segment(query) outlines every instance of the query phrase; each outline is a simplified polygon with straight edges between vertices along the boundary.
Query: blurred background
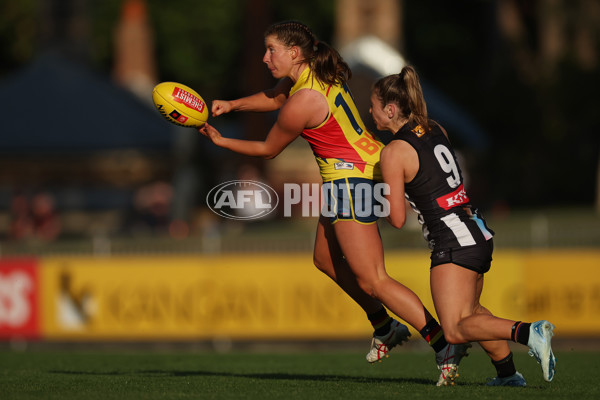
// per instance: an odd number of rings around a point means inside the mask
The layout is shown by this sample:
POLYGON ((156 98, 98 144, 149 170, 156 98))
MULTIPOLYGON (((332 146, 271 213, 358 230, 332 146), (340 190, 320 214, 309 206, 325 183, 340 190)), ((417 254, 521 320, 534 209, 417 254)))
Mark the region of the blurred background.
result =
MULTIPOLYGON (((211 213, 204 198, 216 184, 233 179, 255 179, 281 191, 284 183, 319 182, 318 170, 308 145, 299 139, 274 160, 266 161, 236 155, 211 145, 193 129, 176 127, 163 120, 151 102, 152 87, 162 81, 178 81, 195 89, 207 101, 237 98, 268 88, 276 83, 263 64, 263 32, 271 23, 290 18, 308 23, 319 39, 335 46, 354 69, 350 85, 365 122, 374 131, 368 112, 369 87, 380 76, 398 72, 404 64, 414 65, 421 77, 431 117, 445 125, 461 158, 467 191, 497 234, 496 246, 506 250, 598 249, 600 244, 600 95, 600 3, 596 0, 457 0, 452 2, 387 0, 305 0, 301 2, 266 0, 0 0, 0 259, 86 256, 94 259, 130 255, 185 255, 306 253, 309 268, 316 218, 284 218, 276 213, 263 220, 245 222, 225 220, 211 213)), ((238 113, 209 120, 226 136, 253 139, 265 137, 277 114, 238 113)), ((426 248, 414 217, 411 225, 399 232, 382 223, 385 248, 398 251, 426 248)), ((589 292, 595 308, 600 306, 597 285, 589 292)), ((593 252, 591 266, 600 266, 600 259, 593 252)), ((57 272, 57 282, 68 282, 63 272, 57 272)))

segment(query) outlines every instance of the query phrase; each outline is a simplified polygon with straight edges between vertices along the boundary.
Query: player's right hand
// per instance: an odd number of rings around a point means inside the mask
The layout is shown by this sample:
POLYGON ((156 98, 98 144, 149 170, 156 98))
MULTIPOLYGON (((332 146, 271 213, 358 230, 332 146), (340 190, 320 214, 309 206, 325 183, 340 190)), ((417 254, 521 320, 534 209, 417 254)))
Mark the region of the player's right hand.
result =
POLYGON ((213 127, 207 123, 205 123, 205 124, 197 130, 203 135, 210 139, 213 143, 219 146, 221 141, 223 138, 218 130, 213 127))
POLYGON ((215 100, 212 102, 211 113, 212 111, 212 116, 215 117, 223 114, 228 113, 232 110, 231 102, 230 101, 220 100, 215 100))

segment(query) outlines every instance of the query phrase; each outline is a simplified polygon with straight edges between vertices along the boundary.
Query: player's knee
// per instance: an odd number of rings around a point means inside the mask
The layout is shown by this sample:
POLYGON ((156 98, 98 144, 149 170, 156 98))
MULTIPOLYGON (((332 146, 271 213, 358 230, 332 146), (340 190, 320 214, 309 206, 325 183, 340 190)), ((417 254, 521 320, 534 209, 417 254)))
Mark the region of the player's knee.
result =
POLYGON ((325 268, 325 263, 324 263, 316 256, 314 256, 313 259, 313 263, 316 268, 321 271, 324 272, 326 267, 325 268))
POLYGON ((329 260, 325 260, 317 256, 313 256, 313 263, 317 269, 323 273, 336 281, 337 281, 336 278, 333 266, 329 260))
POLYGON ((465 342, 461 335, 460 335, 453 331, 447 331, 449 332, 444 331, 444 336, 446 340, 449 344, 458 344, 463 343, 465 342))
POLYGON ((457 323, 443 323, 442 328, 446 341, 451 344, 459 344, 467 342, 464 337, 460 331, 459 324, 457 323))
POLYGON ((370 296, 376 298, 376 293, 374 288, 372 284, 363 280, 359 279, 357 279, 358 284, 362 291, 363 291, 370 296))
POLYGON ((373 279, 358 278, 357 280, 360 287, 363 291, 372 297, 376 299, 381 301, 380 294, 384 292, 385 280, 383 279, 377 279, 373 278, 373 279))

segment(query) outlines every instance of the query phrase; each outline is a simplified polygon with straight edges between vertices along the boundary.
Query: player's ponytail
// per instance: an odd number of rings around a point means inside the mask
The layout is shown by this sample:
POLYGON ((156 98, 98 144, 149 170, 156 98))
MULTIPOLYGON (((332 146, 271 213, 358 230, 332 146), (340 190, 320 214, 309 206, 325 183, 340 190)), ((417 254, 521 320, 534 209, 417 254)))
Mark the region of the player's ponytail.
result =
POLYGON ((338 52, 337 50, 325 43, 321 42, 317 42, 315 46, 315 54, 311 64, 311 68, 317 79, 322 82, 333 85, 338 84, 343 84, 351 78, 351 71, 349 67, 338 52))
POLYGON ((426 131, 430 131, 430 125, 428 117, 427 108, 417 72, 412 66, 405 66, 399 74, 390 75, 380 79, 373 85, 373 90, 384 106, 391 103, 396 104, 399 108, 402 117, 407 118, 408 121, 422 126, 426 131))
POLYGON ((337 51, 326 43, 319 41, 307 25, 297 21, 284 21, 273 25, 268 28, 264 34, 265 38, 270 35, 274 35, 287 46, 296 46, 301 49, 304 58, 309 64, 314 76, 317 80, 326 84, 344 84, 351 76, 351 71, 348 65, 337 51))

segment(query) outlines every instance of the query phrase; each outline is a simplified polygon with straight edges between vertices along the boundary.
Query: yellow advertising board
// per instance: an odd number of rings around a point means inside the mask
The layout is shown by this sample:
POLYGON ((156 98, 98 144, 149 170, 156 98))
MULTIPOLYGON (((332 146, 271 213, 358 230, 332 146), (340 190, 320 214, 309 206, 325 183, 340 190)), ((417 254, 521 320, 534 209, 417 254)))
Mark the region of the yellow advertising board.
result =
POLYGON ((556 321, 557 333, 569 335, 586 334, 584 335, 600 334, 600 252, 596 251, 560 252, 534 252, 523 255, 525 265, 524 274, 524 281, 525 293, 518 297, 517 304, 523 311, 524 319, 535 320, 544 318, 556 321), (545 318, 545 314, 551 317, 545 318))
POLYGON ((192 338, 196 339, 217 338, 247 339, 252 338, 273 338, 348 337, 369 335, 370 330, 365 316, 336 285, 313 267, 311 254, 287 254, 283 255, 251 255, 203 257, 169 257, 55 258, 44 259, 42 263, 43 289, 43 331, 48 338, 123 339, 192 338))
MULTIPOLYGON (((116 339, 138 340, 169 339, 311 339, 347 339, 368 338, 373 331, 363 311, 344 294, 339 288, 312 265, 312 254, 286 254, 282 253, 199 256, 124 256, 100 258, 86 257, 48 257, 40 260, 41 336, 51 339, 111 340, 116 339)), ((547 318, 557 326, 556 334, 579 335, 600 334, 600 250, 531 252, 496 251, 491 271, 487 274, 482 303, 496 315, 510 319, 528 321, 547 318)), ((429 291, 428 253, 424 251, 410 252, 389 252, 385 257, 389 274, 416 292, 430 310, 434 312, 429 291)))

